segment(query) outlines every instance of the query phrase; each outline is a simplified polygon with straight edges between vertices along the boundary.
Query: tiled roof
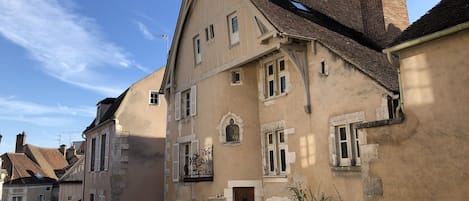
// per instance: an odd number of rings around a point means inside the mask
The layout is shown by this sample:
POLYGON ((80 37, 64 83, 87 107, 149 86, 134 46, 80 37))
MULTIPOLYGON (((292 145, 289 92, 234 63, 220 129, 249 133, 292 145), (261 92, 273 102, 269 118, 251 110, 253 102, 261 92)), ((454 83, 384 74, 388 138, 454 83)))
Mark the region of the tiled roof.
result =
POLYGON ((464 23, 469 21, 469 0, 442 0, 442 1, 425 14, 420 19, 416 21, 410 26, 393 42, 389 45, 390 47, 408 41, 449 28, 456 25, 464 23))
MULTIPOLYGON (((128 89, 125 91, 116 98, 107 98, 99 102, 99 103, 112 104, 106 112, 100 119, 100 122, 96 125, 99 125, 104 122, 110 119, 112 119, 115 113, 119 107, 122 101, 125 97, 129 89, 128 89)), ((84 133, 85 133, 95 127, 96 127, 95 120, 96 122, 96 117, 91 123, 83 132, 84 133)))
POLYGON ((69 165, 63 154, 57 149, 37 147, 29 144, 28 144, 26 145, 25 146, 25 150, 26 154, 29 154, 32 160, 38 164, 45 174, 47 176, 51 178, 57 179, 57 175, 55 174, 55 170, 60 170, 68 166, 69 165))
POLYGON ((54 180, 48 177, 46 173, 33 161, 23 153, 7 153, 2 157, 6 160, 5 163, 12 163, 12 169, 7 173, 9 174, 5 183, 35 183, 50 182, 54 180))
POLYGON ((385 55, 380 52, 380 48, 361 34, 347 27, 311 8, 311 12, 306 14, 299 10, 288 6, 285 1, 273 0, 251 0, 254 4, 269 21, 281 32, 291 35, 315 39, 325 46, 332 50, 349 62, 359 70, 376 81, 389 90, 396 92, 398 91, 398 83, 397 70, 388 63, 385 55))

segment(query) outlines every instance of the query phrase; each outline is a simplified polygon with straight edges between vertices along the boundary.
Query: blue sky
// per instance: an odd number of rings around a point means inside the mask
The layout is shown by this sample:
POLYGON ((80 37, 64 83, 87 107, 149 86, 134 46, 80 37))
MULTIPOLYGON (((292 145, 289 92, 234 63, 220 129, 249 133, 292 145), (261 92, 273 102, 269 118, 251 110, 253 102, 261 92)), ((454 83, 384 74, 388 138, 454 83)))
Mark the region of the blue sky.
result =
MULTIPOLYGON (((56 147, 60 144, 68 144, 72 141, 81 140, 81 133, 93 119, 95 114, 95 104, 104 97, 116 97, 131 84, 164 65, 166 61, 166 42, 161 36, 167 33, 171 42, 181 1, 177 0, 164 1, 146 0, 120 1, 102 0, 98 1, 92 0, 0 0, 0 133, 4 136, 0 148, 0 153, 14 151, 15 135, 25 130, 28 143, 46 147, 56 147)), ((438 2, 437 0, 408 0, 409 17, 411 22, 417 19, 438 2)))

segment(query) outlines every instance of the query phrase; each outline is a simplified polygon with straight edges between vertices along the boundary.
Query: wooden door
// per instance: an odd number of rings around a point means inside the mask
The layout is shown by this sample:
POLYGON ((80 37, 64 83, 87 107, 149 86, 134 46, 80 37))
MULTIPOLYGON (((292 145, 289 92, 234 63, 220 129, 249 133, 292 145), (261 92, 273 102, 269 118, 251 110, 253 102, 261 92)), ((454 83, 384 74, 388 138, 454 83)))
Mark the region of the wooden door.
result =
POLYGON ((236 187, 234 188, 233 189, 234 201, 254 201, 254 187, 236 187))

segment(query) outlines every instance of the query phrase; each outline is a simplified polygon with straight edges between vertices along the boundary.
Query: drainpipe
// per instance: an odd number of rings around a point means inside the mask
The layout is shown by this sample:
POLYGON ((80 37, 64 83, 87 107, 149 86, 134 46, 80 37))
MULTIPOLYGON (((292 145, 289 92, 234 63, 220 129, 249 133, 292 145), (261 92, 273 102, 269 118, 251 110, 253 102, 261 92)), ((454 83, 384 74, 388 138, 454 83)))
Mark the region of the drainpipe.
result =
POLYGON ((85 153, 84 160, 83 175, 82 192, 82 199, 80 200, 84 201, 85 199, 85 187, 86 183, 85 181, 87 170, 87 152, 92 150, 86 150, 87 144, 86 146, 86 136, 83 132, 82 134, 82 138, 85 139, 85 141, 82 143, 85 143, 85 148, 84 148, 85 150, 84 155, 85 153))
MULTIPOLYGON (((391 53, 393 52, 387 52, 386 55, 388 60, 391 65, 397 69, 398 77, 399 96, 399 105, 397 109, 400 110, 404 115, 404 108, 403 97, 404 99, 403 92, 402 81, 401 77, 400 66, 399 57, 393 54, 391 53)), ((397 112, 396 114, 399 119, 401 114, 401 113, 397 112)))

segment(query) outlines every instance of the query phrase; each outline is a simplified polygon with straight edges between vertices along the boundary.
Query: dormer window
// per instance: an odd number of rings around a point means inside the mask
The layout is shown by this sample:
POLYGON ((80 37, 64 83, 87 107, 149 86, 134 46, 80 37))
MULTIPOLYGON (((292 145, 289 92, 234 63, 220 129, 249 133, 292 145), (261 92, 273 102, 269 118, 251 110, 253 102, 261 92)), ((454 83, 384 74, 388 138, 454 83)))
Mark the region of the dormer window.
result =
POLYGON ((298 9, 306 12, 310 12, 310 11, 306 6, 299 2, 292 0, 289 1, 292 3, 293 7, 294 6, 298 9))

